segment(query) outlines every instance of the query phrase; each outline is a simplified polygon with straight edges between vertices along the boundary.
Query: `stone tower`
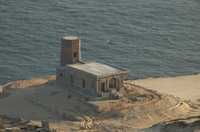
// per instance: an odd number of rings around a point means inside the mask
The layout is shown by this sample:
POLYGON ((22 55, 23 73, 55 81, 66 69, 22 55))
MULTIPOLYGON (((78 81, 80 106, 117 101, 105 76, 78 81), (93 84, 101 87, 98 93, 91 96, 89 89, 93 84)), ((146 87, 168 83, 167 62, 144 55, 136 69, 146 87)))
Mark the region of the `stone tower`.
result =
POLYGON ((62 41, 61 44, 61 52, 60 65, 63 66, 67 65, 68 64, 72 64, 76 63, 80 61, 80 39, 77 37, 63 37, 61 41, 62 41))

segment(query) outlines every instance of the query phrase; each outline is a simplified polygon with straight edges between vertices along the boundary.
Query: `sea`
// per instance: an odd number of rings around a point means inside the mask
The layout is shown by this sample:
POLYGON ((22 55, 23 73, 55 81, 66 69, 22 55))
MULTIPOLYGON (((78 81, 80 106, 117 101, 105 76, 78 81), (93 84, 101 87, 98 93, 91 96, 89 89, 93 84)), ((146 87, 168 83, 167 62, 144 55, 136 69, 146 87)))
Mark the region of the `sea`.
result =
POLYGON ((30 78, 55 74, 56 68, 59 64, 61 38, 64 36, 77 36, 81 38, 82 60, 91 60, 128 69, 130 74, 129 79, 139 79, 151 77, 155 77, 174 76, 200 73, 200 0, 0 0, 0 84, 19 79, 30 79, 30 78))

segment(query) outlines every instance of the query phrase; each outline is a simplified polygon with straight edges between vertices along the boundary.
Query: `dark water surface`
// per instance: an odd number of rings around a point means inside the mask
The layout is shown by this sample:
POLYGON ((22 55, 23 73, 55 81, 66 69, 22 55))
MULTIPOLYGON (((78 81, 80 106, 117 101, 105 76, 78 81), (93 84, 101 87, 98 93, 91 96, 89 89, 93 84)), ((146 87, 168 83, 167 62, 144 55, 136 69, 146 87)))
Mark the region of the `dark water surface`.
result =
POLYGON ((200 73, 200 0, 17 0, 0 0, 0 83, 6 82, 11 80, 29 78, 31 77, 55 73, 55 68, 59 62, 59 54, 60 38, 65 35, 73 35, 80 36, 82 40, 82 54, 83 58, 116 65, 124 67, 130 70, 131 78, 143 78, 153 76, 164 76, 200 73))

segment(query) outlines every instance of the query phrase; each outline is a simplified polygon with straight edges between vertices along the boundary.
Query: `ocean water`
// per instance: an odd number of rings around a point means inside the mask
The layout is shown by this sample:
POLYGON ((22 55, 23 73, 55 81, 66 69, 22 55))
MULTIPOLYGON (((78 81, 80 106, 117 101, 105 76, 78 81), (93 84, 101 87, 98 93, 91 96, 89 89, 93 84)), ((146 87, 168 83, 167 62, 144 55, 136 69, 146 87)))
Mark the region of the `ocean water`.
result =
POLYGON ((17 0, 0 0, 0 83, 18 79, 26 79, 43 75, 55 74, 55 67, 59 65, 60 37, 70 35, 79 36, 82 41, 82 57, 86 60, 93 60, 104 63, 120 66, 128 69, 130 73, 130 78, 134 79, 158 76, 174 76, 178 75, 200 73, 200 0, 17 0))

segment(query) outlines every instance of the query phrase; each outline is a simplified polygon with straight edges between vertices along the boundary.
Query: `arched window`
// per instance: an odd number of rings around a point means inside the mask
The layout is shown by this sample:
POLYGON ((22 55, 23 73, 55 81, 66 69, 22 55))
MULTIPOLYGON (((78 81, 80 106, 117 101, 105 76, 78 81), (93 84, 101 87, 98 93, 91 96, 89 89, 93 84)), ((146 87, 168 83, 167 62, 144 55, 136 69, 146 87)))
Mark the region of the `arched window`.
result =
POLYGON ((116 82, 117 82, 116 78, 112 78, 111 80, 110 78, 109 84, 109 88, 116 88, 116 82))
POLYGON ((78 57, 78 53, 76 52, 74 52, 73 57, 76 57, 74 58, 78 57))
POLYGON ((86 84, 85 80, 83 78, 82 83, 82 87, 85 88, 86 84))
POLYGON ((101 82, 101 92, 108 92, 108 89, 106 89, 106 85, 105 82, 101 82))

